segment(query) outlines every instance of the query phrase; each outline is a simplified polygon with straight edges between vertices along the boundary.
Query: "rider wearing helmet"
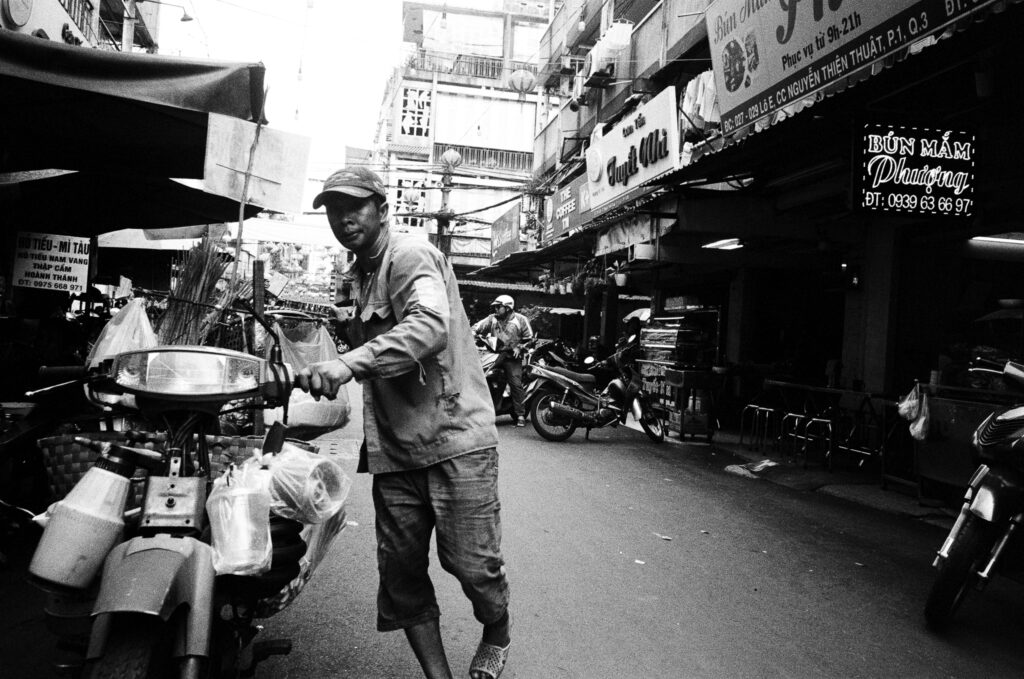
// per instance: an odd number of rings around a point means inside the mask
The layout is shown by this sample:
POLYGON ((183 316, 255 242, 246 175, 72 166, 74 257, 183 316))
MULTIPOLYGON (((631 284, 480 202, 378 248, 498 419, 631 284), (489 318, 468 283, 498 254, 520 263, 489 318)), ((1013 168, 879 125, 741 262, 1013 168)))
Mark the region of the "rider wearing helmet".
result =
POLYGON ((498 345, 501 351, 498 361, 504 371, 511 390, 516 426, 525 426, 524 391, 522 381, 522 345, 534 338, 531 325, 526 317, 514 311, 514 299, 508 295, 499 295, 491 304, 492 314, 472 326, 475 334, 494 334, 498 339, 498 345))

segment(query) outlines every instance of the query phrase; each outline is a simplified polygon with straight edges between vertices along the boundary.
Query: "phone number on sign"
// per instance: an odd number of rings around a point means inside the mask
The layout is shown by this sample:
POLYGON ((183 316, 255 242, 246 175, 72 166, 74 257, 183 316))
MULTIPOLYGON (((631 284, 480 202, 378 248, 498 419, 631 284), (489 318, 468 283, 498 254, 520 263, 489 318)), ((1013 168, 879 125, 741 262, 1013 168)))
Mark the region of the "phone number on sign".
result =
POLYGON ((912 194, 894 193, 887 194, 874 191, 864 191, 864 206, 868 208, 930 212, 935 213, 967 216, 971 214, 974 199, 968 198, 943 196, 939 197, 928 195, 920 196, 912 194))

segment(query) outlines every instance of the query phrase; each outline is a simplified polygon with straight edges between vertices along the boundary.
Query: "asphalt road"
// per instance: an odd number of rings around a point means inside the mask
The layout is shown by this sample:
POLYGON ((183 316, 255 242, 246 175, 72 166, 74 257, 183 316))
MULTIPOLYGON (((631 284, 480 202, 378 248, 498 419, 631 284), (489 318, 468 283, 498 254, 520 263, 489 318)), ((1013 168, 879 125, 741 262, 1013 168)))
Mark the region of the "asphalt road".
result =
MULTIPOLYGON (((561 445, 545 442, 529 427, 519 430, 503 422, 500 428, 504 549, 511 579, 514 645, 504 677, 613 679, 649 677, 695 678, 940 677, 1020 677, 1024 671, 1019 639, 1024 628, 1024 587, 1002 579, 966 605, 955 628, 941 638, 924 629, 921 610, 931 579, 930 561, 944 534, 938 527, 820 495, 727 474, 722 470, 735 459, 706 445, 653 444, 642 434, 629 429, 595 431, 587 442, 580 433, 561 445)), ((298 601, 268 622, 267 633, 292 636, 293 655, 263 663, 259 677, 358 677, 362 679, 422 676, 402 634, 374 631, 376 574, 369 477, 358 475, 350 497, 349 525, 298 601)), ((442 609, 442 630, 455 676, 465 676, 480 630, 457 583, 434 563, 435 580, 442 609)), ((357 439, 344 430, 322 440, 325 452, 353 471, 357 439)))
MULTIPOLYGON (((1023 676, 1024 586, 1002 579, 968 602, 953 629, 942 638, 925 630, 921 610, 932 576, 930 561, 945 533, 935 525, 849 503, 838 498, 724 473, 733 458, 704 444, 652 444, 643 434, 629 429, 595 431, 589 442, 579 433, 562 445, 545 442, 529 427, 517 429, 504 422, 500 425, 504 548, 512 585, 513 647, 504 678, 543 679, 901 677, 1018 677, 1023 676)), ((402 634, 375 632, 375 546, 369 476, 354 474, 359 428, 358 416, 349 426, 320 440, 323 453, 338 461, 354 478, 346 529, 295 604, 266 622, 266 637, 289 636, 295 644, 292 655, 265 661, 256 675, 265 679, 410 678, 422 676, 402 634)), ((23 579, 28 555, 18 553, 0 577, 0 679, 45 677, 53 642, 43 626, 40 598, 23 579)), ((455 676, 464 678, 480 631, 454 578, 432 566, 443 613, 441 626, 455 676)))

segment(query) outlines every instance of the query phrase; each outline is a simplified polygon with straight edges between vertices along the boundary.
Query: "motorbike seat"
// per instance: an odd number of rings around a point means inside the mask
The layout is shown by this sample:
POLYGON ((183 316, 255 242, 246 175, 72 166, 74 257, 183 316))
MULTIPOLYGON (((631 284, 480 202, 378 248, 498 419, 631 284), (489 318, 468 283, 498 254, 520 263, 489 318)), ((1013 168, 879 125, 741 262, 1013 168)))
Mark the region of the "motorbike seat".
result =
POLYGON ((546 369, 553 372, 574 380, 585 386, 592 387, 596 387, 596 377, 591 374, 574 372, 568 369, 555 366, 546 366, 546 369))

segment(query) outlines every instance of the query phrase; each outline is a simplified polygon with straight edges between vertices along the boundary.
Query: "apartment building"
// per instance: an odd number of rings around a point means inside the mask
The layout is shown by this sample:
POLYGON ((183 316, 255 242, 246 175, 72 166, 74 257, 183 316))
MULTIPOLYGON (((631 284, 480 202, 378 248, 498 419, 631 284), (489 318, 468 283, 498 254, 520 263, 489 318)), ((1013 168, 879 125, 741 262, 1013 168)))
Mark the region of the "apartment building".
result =
POLYGON ((456 269, 471 270, 487 264, 490 256, 490 226, 510 205, 496 205, 516 198, 532 176, 534 137, 541 123, 538 114, 541 97, 534 92, 540 41, 553 12, 552 0, 476 0, 472 2, 404 2, 403 7, 404 40, 409 52, 403 64, 394 71, 387 85, 380 112, 375 148, 377 165, 386 175, 397 230, 437 239, 439 214, 455 214, 442 245, 449 249, 456 269))

